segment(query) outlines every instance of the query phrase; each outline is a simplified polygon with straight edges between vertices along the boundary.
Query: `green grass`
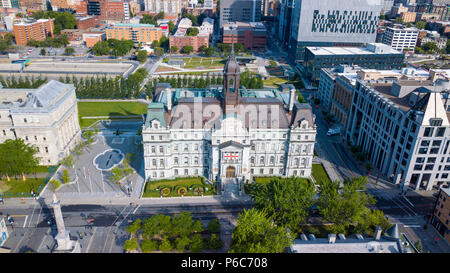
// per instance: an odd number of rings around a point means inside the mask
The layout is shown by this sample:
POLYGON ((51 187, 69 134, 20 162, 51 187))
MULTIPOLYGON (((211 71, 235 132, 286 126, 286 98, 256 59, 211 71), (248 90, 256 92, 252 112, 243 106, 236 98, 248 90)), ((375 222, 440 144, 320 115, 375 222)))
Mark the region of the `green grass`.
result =
POLYGON ((146 113, 148 105, 143 103, 135 102, 78 102, 78 106, 79 116, 83 117, 90 116, 122 116, 141 115, 146 113))
POLYGON ((208 190, 203 192, 204 195, 213 195, 214 193, 211 185, 203 182, 201 177, 188 177, 186 178, 179 178, 171 180, 166 179, 164 180, 151 181, 146 183, 143 195, 143 197, 160 197, 160 192, 161 188, 167 187, 171 188, 171 193, 166 197, 179 197, 179 196, 176 190, 176 186, 185 186, 188 190, 187 194, 184 196, 196 196, 193 191, 188 188, 194 185, 201 185, 208 190))
POLYGON ((195 57, 190 59, 188 58, 184 58, 185 62, 185 66, 182 68, 197 68, 201 69, 213 67, 223 67, 225 62, 225 59, 220 58, 204 57, 206 58, 199 57, 195 57))
POLYGON ((282 78, 274 76, 271 76, 270 79, 266 80, 263 80, 264 85, 267 86, 272 86, 276 87, 281 84, 283 84, 289 81, 289 79, 287 78, 282 78))
POLYGON ((29 177, 25 182, 21 178, 17 179, 11 178, 9 182, 5 179, 0 180, 0 192, 5 198, 12 197, 30 197, 32 188, 37 195, 43 188, 45 184, 44 182, 45 178, 39 178, 37 179, 29 177))
POLYGON ((101 118, 97 119, 83 119, 80 117, 79 119, 80 127, 83 129, 87 128, 93 124, 97 121, 121 121, 125 120, 127 121, 134 120, 138 120, 140 121, 142 119, 132 118, 114 119, 105 119, 101 118))
POLYGON ((203 75, 203 74, 205 75, 209 73, 216 73, 221 71, 217 71, 211 70, 212 71, 208 71, 192 72, 176 72, 170 73, 160 74, 161 76, 170 75, 203 75))
POLYGON ((312 164, 312 175, 316 182, 316 183, 320 184, 320 181, 331 181, 322 164, 312 164))

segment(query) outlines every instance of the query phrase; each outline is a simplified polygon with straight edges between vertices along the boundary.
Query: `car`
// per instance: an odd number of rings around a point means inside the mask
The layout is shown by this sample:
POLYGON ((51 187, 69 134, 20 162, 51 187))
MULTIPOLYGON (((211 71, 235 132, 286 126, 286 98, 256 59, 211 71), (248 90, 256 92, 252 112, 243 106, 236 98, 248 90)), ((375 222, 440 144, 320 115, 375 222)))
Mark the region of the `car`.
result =
POLYGON ((327 132, 327 136, 330 136, 335 135, 340 133, 340 129, 338 128, 330 128, 327 132))

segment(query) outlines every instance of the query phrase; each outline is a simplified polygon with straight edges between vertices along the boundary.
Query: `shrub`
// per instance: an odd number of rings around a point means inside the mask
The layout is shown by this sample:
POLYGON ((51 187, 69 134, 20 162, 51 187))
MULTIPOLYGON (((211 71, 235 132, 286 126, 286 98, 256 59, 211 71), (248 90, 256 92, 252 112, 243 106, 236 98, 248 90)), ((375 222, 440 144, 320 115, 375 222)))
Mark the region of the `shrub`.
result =
POLYGON ((221 239, 215 234, 212 234, 208 242, 208 248, 213 249, 221 249, 223 247, 223 243, 221 239))
POLYGON ((64 169, 62 177, 63 184, 64 182, 65 184, 69 182, 70 178, 69 174, 67 169, 64 169))
POLYGON ((136 237, 135 239, 131 239, 126 241, 124 245, 124 249, 128 251, 131 250, 135 250, 139 247, 136 237))
POLYGON ((190 247, 191 252, 196 253, 200 252, 200 251, 204 250, 205 246, 204 241, 201 235, 200 234, 196 234, 192 237, 190 247))
POLYGON ((175 240, 176 248, 177 250, 182 251, 186 250, 187 246, 189 245, 190 241, 188 237, 182 236, 184 237, 180 237, 175 240))
POLYGON ((219 220, 217 218, 213 218, 215 219, 210 220, 207 227, 208 231, 212 232, 213 233, 221 232, 220 231, 221 226, 219 220))
POLYGON ((61 181, 57 180, 56 181, 55 179, 51 181, 54 190, 58 189, 61 185, 61 181))
POLYGON ((144 240, 141 245, 141 248, 144 253, 148 253, 149 252, 158 250, 158 242, 150 239, 146 240, 144 240))
POLYGON ((164 238, 162 242, 161 241, 160 250, 162 250, 164 252, 168 252, 168 251, 173 249, 173 247, 169 239, 168 238, 164 238))

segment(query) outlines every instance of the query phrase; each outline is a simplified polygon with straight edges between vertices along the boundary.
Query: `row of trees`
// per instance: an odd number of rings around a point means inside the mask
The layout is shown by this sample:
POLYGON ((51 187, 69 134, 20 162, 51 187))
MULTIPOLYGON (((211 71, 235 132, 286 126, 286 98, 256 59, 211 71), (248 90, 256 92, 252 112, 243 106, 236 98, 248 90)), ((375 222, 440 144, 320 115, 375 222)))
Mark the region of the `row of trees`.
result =
POLYGON ((5 79, 0 74, 0 81, 3 87, 6 88, 37 88, 48 81, 48 79, 46 78, 41 78, 40 76, 36 79, 33 75, 31 78, 28 76, 24 77, 20 76, 17 80, 15 76, 12 76, 5 79))
POLYGON ((69 43, 69 39, 67 35, 66 34, 62 34, 57 36, 53 38, 52 37, 48 37, 43 41, 39 41, 31 39, 27 41, 27 45, 33 47, 52 47, 59 48, 67 46, 69 43))
POLYGON ((130 52, 130 51, 134 46, 134 42, 131 40, 125 40, 109 39, 105 41, 101 41, 97 42, 91 50, 95 55, 100 56, 104 55, 123 56, 130 52))
POLYGON ((385 230, 391 225, 382 212, 371 208, 375 203, 375 198, 363 192, 368 181, 364 176, 345 181, 342 187, 339 181, 318 181, 320 188, 316 197, 316 191, 314 185, 308 180, 293 177, 288 179, 274 178, 269 183, 259 183, 248 186, 248 192, 252 195, 255 202, 255 208, 239 215, 238 224, 232 235, 232 243, 231 247, 233 252, 281 252, 292 243, 292 239, 301 231, 312 211, 316 206, 324 223, 331 223, 331 231, 335 233, 351 234, 356 233, 373 233, 375 227, 379 225, 385 230))
POLYGON ((167 252, 173 250, 195 252, 199 252, 205 249, 220 249, 223 245, 217 234, 220 230, 220 224, 218 220, 214 219, 209 222, 207 229, 211 234, 208 240, 201 235, 205 230, 202 225, 201 221, 193 219, 190 212, 183 212, 172 217, 166 215, 158 214, 144 220, 138 219, 125 229, 131 234, 132 238, 126 241, 124 247, 125 250, 136 250, 140 248, 144 253, 160 250, 167 252))

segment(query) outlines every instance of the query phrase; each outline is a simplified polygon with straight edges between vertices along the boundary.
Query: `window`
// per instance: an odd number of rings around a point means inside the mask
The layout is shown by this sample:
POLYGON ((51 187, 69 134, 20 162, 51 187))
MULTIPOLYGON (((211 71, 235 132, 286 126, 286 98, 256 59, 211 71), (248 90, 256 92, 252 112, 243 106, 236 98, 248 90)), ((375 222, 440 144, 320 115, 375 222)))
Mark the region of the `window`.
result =
POLYGON ((424 163, 425 162, 425 158, 423 157, 419 157, 416 159, 416 163, 424 163))
POLYGON ((48 152, 48 147, 45 147, 45 152, 48 153, 49 151, 48 152))
POLYGON ((160 146, 159 148, 159 152, 162 153, 163 153, 163 146, 160 146))
POLYGON ((280 156, 280 163, 283 164, 284 162, 284 156, 280 156))
POLYGON ((27 123, 27 119, 25 117, 24 119, 24 123, 27 123))
POLYGON ((433 134, 434 128, 430 127, 426 127, 428 128, 425 128, 424 135, 422 136, 427 137, 431 137, 433 134))
POLYGON ((159 136, 159 140, 162 140, 163 139, 161 135, 159 136))
POLYGON ((264 164, 264 157, 263 155, 260 159, 260 164, 264 164))
POLYGON ((37 137, 38 136, 34 136, 36 142, 38 140, 37 137))
POLYGON ((271 165, 275 164, 275 158, 276 157, 272 156, 270 158, 270 164, 273 164, 271 165))
POLYGON ((164 167, 164 160, 162 159, 160 159, 160 167, 164 167))
POLYGON ((175 157, 174 160, 174 165, 178 165, 179 163, 178 157, 175 157))
POLYGON ((254 164, 255 162, 255 157, 252 156, 250 159, 251 164, 254 164))
POLYGON ((176 174, 174 175, 178 175, 178 169, 175 169, 174 173, 176 174))
POLYGON ((188 157, 185 157, 183 162, 186 166, 188 163, 188 157))
POLYGON ((188 169, 184 169, 184 175, 188 175, 188 169))
POLYGON ((157 166, 157 162, 156 159, 152 159, 152 164, 155 168, 157 166))
POLYGON ((154 153, 156 152, 156 150, 155 146, 152 146, 151 148, 151 152, 154 153))
POLYGON ((260 174, 263 174, 264 173, 262 168, 261 170, 260 168, 260 174))
POLYGON ((160 177, 164 177, 164 172, 160 172, 160 177))
POLYGON ((273 174, 273 169, 271 167, 269 170, 269 174, 273 174))
POLYGON ((188 150, 188 145, 185 145, 184 150, 185 151, 187 152, 188 150))
POLYGON ((441 127, 437 129, 436 136, 439 137, 443 137, 445 133, 445 127, 441 127))
POLYGON ((43 140, 46 141, 46 137, 43 137, 43 140))

